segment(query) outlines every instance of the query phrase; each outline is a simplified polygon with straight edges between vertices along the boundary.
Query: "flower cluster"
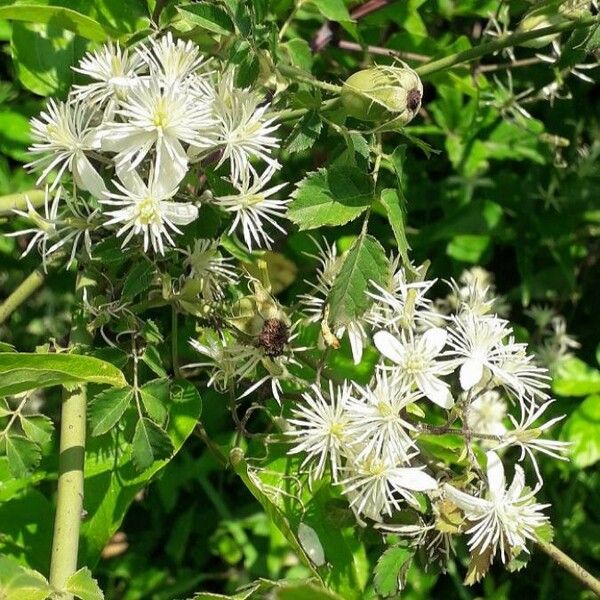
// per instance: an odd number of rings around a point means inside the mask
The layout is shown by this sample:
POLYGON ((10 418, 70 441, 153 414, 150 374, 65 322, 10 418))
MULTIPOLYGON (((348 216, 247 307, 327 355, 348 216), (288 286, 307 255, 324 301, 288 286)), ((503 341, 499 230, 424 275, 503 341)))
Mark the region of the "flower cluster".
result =
MULTIPOLYGON (((371 340, 381 355, 371 382, 366 386, 345 382, 324 387, 315 384, 303 394, 304 401, 293 409, 286 434, 293 445, 289 453, 303 455, 302 468, 307 470, 311 484, 327 475, 343 491, 359 520, 371 519, 383 530, 399 532, 405 528, 392 522, 396 513, 424 506, 428 497, 432 515, 430 523, 423 521, 417 531, 430 533, 419 537, 431 553, 433 543, 445 554, 450 550, 446 529, 436 531, 440 513, 452 506, 462 514, 462 522, 455 532, 468 534, 471 551, 491 559, 497 552, 505 563, 526 549, 526 543, 547 520, 534 497, 543 484, 537 461, 539 452, 562 460, 566 444, 541 437, 562 416, 539 422, 550 405, 547 371, 535 363, 525 344, 517 341, 509 323, 492 311, 503 304, 490 294, 491 282, 482 272, 466 272, 459 283, 449 282, 450 292, 444 301, 432 302, 426 295, 436 282, 424 279, 424 269, 413 269, 411 274, 391 258, 394 266, 388 286, 371 284, 372 306, 355 326, 361 333, 361 345, 371 340), (464 438, 463 466, 469 478, 433 461, 424 450, 431 436, 455 434, 464 438), (508 448, 518 449, 517 462, 529 457, 538 479, 532 490, 525 487, 523 467, 516 465, 514 482, 505 490, 503 460, 509 459, 508 448), (478 445, 486 454, 474 451, 478 445)), ((337 249, 325 244, 320 250, 318 278, 312 293, 303 298, 308 321, 323 318, 332 278, 336 275, 337 249)))
POLYGON ((71 242, 74 257, 78 240, 84 238, 86 251, 91 253, 93 240, 112 235, 122 238, 122 246, 139 242, 144 250, 164 254, 167 246, 174 246, 182 228, 198 219, 200 202, 208 202, 231 218, 229 233, 239 232, 247 248, 269 247, 273 240, 270 229, 284 230, 277 220, 284 216, 288 200, 275 198, 283 186, 269 183, 280 166, 272 153, 280 144, 275 134, 278 126, 263 95, 256 90, 237 87, 235 70, 203 57, 194 42, 175 41, 170 33, 125 50, 111 43, 85 56, 75 70, 90 82, 74 86, 65 102, 50 100, 45 110, 31 122, 33 142, 30 151, 35 158, 27 167, 39 173, 38 183, 47 182, 49 186, 45 215, 38 215, 31 206, 25 215, 35 222, 33 245, 37 245, 45 261, 55 251, 71 242), (206 169, 223 178, 220 196, 206 188, 206 169), (71 174, 72 186, 67 185, 66 175, 71 174), (257 171, 260 162, 267 166, 257 171))

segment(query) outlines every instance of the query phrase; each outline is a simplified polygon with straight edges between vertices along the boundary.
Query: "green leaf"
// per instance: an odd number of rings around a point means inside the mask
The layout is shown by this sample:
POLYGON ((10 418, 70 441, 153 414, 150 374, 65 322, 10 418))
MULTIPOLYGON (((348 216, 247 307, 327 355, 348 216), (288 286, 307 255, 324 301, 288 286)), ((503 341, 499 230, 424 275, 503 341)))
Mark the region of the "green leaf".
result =
POLYGON ((448 244, 446 250, 448 255, 458 261, 476 264, 481 263, 485 254, 491 245, 491 237, 487 235, 465 234, 455 236, 448 244))
POLYGON ((400 544, 386 549, 377 562, 374 572, 374 583, 376 591, 384 597, 394 596, 404 589, 408 572, 415 550, 404 545, 400 544))
POLYGON ((296 124, 288 139, 287 151, 290 153, 300 152, 313 147, 321 132, 322 128, 322 121, 316 111, 310 111, 296 124))
POLYGON ((145 291, 151 286, 154 273, 154 265, 146 260, 142 260, 134 266, 125 279, 122 291, 122 297, 125 299, 132 299, 139 294, 145 291))
POLYGON ((28 415, 19 414, 19 420, 22 428, 27 438, 39 445, 43 446, 50 442, 54 429, 53 421, 45 415, 40 414, 28 415))
POLYGON ((162 360, 156 346, 147 346, 144 352, 141 357, 141 360, 157 375, 161 378, 167 378, 168 375, 162 364, 162 360))
POLYGON ((27 118, 20 113, 13 110, 2 110, 0 113, 0 151, 5 154, 18 161, 27 162, 29 159, 27 148, 31 140, 29 133, 29 122, 27 118))
POLYGON ((0 597, 3 600, 45 600, 52 593, 52 589, 43 575, 33 570, 25 568, 14 561, 4 556, 0 556, 0 597))
POLYGON ((111 430, 121 418, 126 409, 130 404, 133 397, 133 389, 125 386, 124 388, 110 389, 104 391, 96 395, 89 404, 88 414, 88 418, 91 429, 91 435, 96 436, 104 434, 111 430))
POLYGON ((405 227, 405 199, 399 195, 397 191, 393 189, 384 189, 381 193, 381 202, 386 210, 387 215, 394 234, 400 255, 405 266, 410 264, 408 253, 410 249, 406 236, 405 227))
POLYGON ((41 451, 39 445, 23 436, 19 435, 5 434, 5 450, 11 472, 16 477, 26 477, 30 471, 38 465, 41 459, 41 451))
POLYGON ((293 199, 289 206, 288 213, 288 218, 298 225, 301 230, 318 228, 324 225, 343 225, 359 216, 373 202, 374 186, 371 176, 354 166, 335 166, 328 169, 321 168, 316 172, 311 173, 299 183, 297 188, 292 195, 293 199))
POLYGON ((142 417, 137 422, 133 439, 132 456, 134 464, 139 471, 149 468, 155 461, 170 458, 174 450, 173 445, 166 431, 146 417, 142 417))
POLYGON ((569 417, 564 424, 561 431, 561 440, 573 443, 569 450, 569 454, 573 461, 578 467, 583 468, 593 465, 600 459, 600 395, 591 395, 585 399, 569 417))
POLYGON ((330 310, 329 314, 331 322, 335 325, 346 324, 352 320, 363 315, 372 302, 367 293, 371 281, 380 285, 384 284, 389 275, 389 263, 384 250, 380 243, 370 235, 360 235, 348 252, 334 282, 328 299, 330 310))
POLYGON ((86 47, 85 40, 76 36, 72 32, 64 30, 54 24, 36 24, 14 23, 12 28, 11 51, 16 72, 20 82, 25 88, 41 96, 66 96, 67 92, 74 80, 74 74, 71 68, 84 54, 86 47))
POLYGON ((555 393, 562 396, 584 396, 600 392, 600 371, 587 365, 585 362, 575 357, 571 357, 563 361, 559 364, 556 372, 553 377, 552 388, 555 393))
POLYGON ((60 6, 48 6, 32 3, 15 4, 11 1, 1 0, 0 5, 0 19, 5 19, 42 24, 50 23, 55 27, 70 31, 84 38, 98 42, 103 42, 109 39, 109 36, 104 28, 95 20, 72 9, 60 6))
MULTIPOLYGON (((132 445, 123 441, 123 434, 117 430, 113 430, 110 436, 91 438, 86 445, 85 478, 84 495, 86 499, 85 506, 88 514, 82 523, 81 534, 81 562, 91 566, 97 561, 103 548, 120 526, 129 506, 139 491, 167 464, 168 460, 157 460, 147 469, 140 473, 135 466, 132 457, 132 445)), ((173 454, 178 452, 197 424, 201 409, 201 399, 194 385, 184 380, 175 380, 172 385, 172 396, 177 395, 179 401, 170 403, 169 417, 166 430, 173 448, 173 454)))
POLYGON ((66 590, 81 600, 104 600, 104 595, 97 582, 92 576, 91 572, 88 567, 83 567, 69 577, 66 584, 66 590))
POLYGON ((109 363, 92 357, 72 354, 40 353, 33 354, 27 353, 0 353, 0 396, 11 395, 30 390, 57 385, 84 383, 94 383, 105 384, 117 387, 126 386, 126 380, 121 371, 109 363))
POLYGON ((345 4, 344 0, 311 0, 311 5, 312 3, 326 19, 339 22, 345 22, 352 21, 352 19, 345 4))
POLYGON ((277 590, 275 597, 278 600, 342 600, 342 597, 330 591, 323 587, 310 583, 290 583, 277 590))
POLYGON ((227 35, 234 32, 234 25, 229 16, 224 10, 213 4, 206 2, 200 2, 198 3, 181 5, 176 7, 184 19, 194 25, 218 34, 227 35))
POLYGON ((165 379, 158 379, 149 382, 143 385, 140 390, 141 400, 148 415, 156 424, 163 425, 167 416, 167 412, 166 405, 169 399, 169 380, 165 379))

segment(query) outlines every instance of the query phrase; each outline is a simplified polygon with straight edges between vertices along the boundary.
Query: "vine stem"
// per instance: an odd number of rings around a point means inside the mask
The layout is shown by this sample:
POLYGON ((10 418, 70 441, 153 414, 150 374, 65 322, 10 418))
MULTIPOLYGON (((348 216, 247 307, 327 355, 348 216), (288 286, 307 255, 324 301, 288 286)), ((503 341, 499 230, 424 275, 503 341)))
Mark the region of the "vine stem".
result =
POLYGON ((455 53, 434 61, 425 64, 416 68, 415 70, 419 76, 429 75, 436 72, 450 68, 458 64, 472 61, 507 47, 518 45, 524 42, 543 37, 549 35, 566 32, 579 28, 593 25, 599 22, 598 16, 588 18, 570 21, 569 20, 550 26, 529 31, 516 33, 485 43, 464 51, 455 53))
POLYGON ((171 339, 172 361, 172 366, 175 378, 181 377, 180 367, 178 353, 178 314, 176 305, 172 302, 171 309, 171 339))
POLYGON ((543 540, 537 536, 535 541, 542 551, 544 551, 553 561, 564 569, 600 598, 600 581, 575 561, 557 547, 551 543, 543 540))
MULTIPOLYGON (((63 392, 63 402, 61 412, 59 469, 57 501, 52 546, 49 582, 57 591, 64 591, 69 577, 77 571, 79 538, 83 507, 86 424, 86 410, 87 394, 85 385, 79 385, 63 392)), ((83 310, 81 305, 74 314, 70 337, 70 346, 88 344, 90 340, 85 324, 83 310)), ((83 289, 79 276, 76 288, 78 300, 82 300, 83 289)), ((63 600, 70 600, 74 597, 69 594, 63 594, 63 600)))
POLYGON ((0 325, 5 322, 16 309, 24 302, 40 287, 44 280, 44 275, 41 269, 36 269, 10 294, 0 306, 0 325))
POLYGON ((43 205, 45 200, 45 191, 34 189, 24 192, 5 195, 0 197, 0 215, 8 215, 15 209, 22 210, 26 208, 26 200, 28 199, 35 208, 43 205))

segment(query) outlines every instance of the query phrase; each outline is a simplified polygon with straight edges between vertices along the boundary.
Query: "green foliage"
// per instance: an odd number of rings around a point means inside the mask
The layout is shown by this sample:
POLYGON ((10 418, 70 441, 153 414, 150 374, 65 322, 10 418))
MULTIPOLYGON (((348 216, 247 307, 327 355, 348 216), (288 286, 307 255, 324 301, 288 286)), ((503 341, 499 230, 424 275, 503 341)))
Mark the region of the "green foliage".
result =
POLYGON ((293 195, 293 200, 289 207, 288 217, 302 229, 313 229, 325 225, 343 225, 355 219, 367 209, 373 201, 373 182, 370 176, 354 166, 338 166, 327 169, 322 169, 310 174, 298 184, 298 188, 293 195))
POLYGON ((382 285, 389 276, 389 264, 383 248, 379 242, 373 237, 361 234, 356 240, 348 252, 333 285, 329 298, 329 317, 335 325, 344 325, 362 315, 372 302, 366 292, 370 281, 382 285))
POLYGON ((383 597, 394 596, 398 594, 404 589, 409 568, 414 555, 414 550, 407 546, 400 544, 389 548, 382 554, 377 563, 374 573, 374 583, 376 591, 383 597))
POLYGON ((600 395, 591 395, 584 399, 581 403, 568 418, 562 428, 561 438, 573 444, 570 450, 570 455, 575 464, 581 468, 585 468, 594 464, 600 459, 600 395))
POLYGON ((97 383, 121 387, 125 385, 126 381, 121 371, 111 364, 93 357, 70 354, 51 354, 1 353, 0 358, 0 373, 2 377, 0 384, 0 396, 8 395, 51 386, 81 383, 97 383))

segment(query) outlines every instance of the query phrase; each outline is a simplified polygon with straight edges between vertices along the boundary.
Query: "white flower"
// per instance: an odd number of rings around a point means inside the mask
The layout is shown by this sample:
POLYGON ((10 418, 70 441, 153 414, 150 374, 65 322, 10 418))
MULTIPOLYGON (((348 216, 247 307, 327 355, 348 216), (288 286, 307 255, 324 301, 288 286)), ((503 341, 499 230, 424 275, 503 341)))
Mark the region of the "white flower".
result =
POLYGON ((189 339, 191 346, 202 355, 206 356, 210 360, 185 365, 184 369, 189 369, 201 367, 210 369, 209 385, 222 392, 226 392, 233 383, 249 374, 253 373, 260 361, 260 356, 253 347, 245 346, 228 337, 222 336, 211 330, 205 328, 201 340, 189 339))
POLYGON ((488 390, 479 394, 468 406, 466 424, 469 430, 473 432, 499 436, 503 435, 506 431, 506 427, 503 422, 507 415, 507 405, 496 390, 488 390))
POLYGON ((175 42, 170 31, 157 41, 150 38, 150 48, 143 45, 138 48, 138 56, 147 63, 150 68, 151 77, 159 78, 162 85, 166 87, 175 86, 184 81, 198 70, 203 64, 203 58, 199 53, 199 47, 191 41, 185 42, 179 39, 175 42))
POLYGON ((134 235, 142 235, 144 251, 147 252, 150 245, 157 252, 164 254, 164 237, 170 245, 175 245, 170 232, 181 233, 177 226, 189 224, 198 217, 198 209, 194 204, 170 201, 177 191, 177 187, 168 188, 169 181, 161 178, 155 178, 150 170, 148 184, 144 183, 136 171, 116 168, 121 182, 113 181, 120 193, 106 192, 106 198, 100 201, 106 205, 118 206, 120 208, 105 213, 112 218, 103 225, 122 224, 116 235, 119 237, 126 233, 122 246, 127 245, 134 235))
POLYGON ((401 510, 403 500, 414 506, 419 506, 418 502, 412 492, 433 490, 437 488, 437 482, 420 468, 404 467, 398 467, 396 461, 388 457, 381 458, 373 453, 349 461, 343 470, 349 474, 340 483, 344 493, 350 499, 350 507, 357 513, 377 521, 381 520, 383 515, 392 515, 392 509, 401 510))
POLYGON ((66 215, 59 215, 59 205, 64 193, 62 188, 57 189, 52 200, 48 187, 46 187, 44 205, 44 215, 39 214, 33 206, 28 197, 26 197, 27 212, 14 209, 13 212, 32 221, 36 227, 5 234, 9 237, 33 234, 33 235, 21 257, 26 256, 36 245, 42 258, 43 269, 47 273, 47 260, 54 253, 65 246, 71 243, 71 252, 66 266, 68 270, 74 261, 79 244, 83 239, 83 247, 91 257, 91 240, 90 231, 93 227, 92 222, 98 211, 91 211, 83 200, 79 200, 82 206, 79 206, 65 194, 66 215))
POLYGON ((425 297, 435 280, 408 282, 405 268, 401 263, 401 257, 397 256, 391 260, 392 264, 391 277, 386 287, 381 286, 371 280, 372 291, 366 292, 375 302, 365 317, 368 322, 378 328, 399 330, 404 329, 414 330, 419 325, 433 325, 437 320, 437 316, 433 311, 431 301, 425 297))
POLYGON ((316 385, 311 385, 312 393, 303 393, 306 404, 297 406, 293 411, 293 418, 287 420, 293 428, 285 434, 292 436, 295 445, 287 454, 306 453, 302 466, 310 465, 309 479, 311 483, 323 477, 327 463, 329 464, 333 481, 337 482, 339 472, 351 441, 347 433, 348 422, 347 405, 350 395, 350 389, 346 383, 336 388, 329 381, 329 400, 325 399, 322 390, 316 385))
POLYGON ((291 199, 281 200, 270 198, 284 187, 285 183, 264 189, 274 173, 274 167, 268 167, 261 176, 253 173, 252 180, 247 176, 240 182, 233 182, 238 193, 215 198, 214 203, 235 216, 229 230, 230 235, 236 228, 241 228, 245 244, 251 250, 254 246, 270 248, 273 238, 265 231, 263 221, 273 226, 283 233, 287 232, 274 218, 285 217, 286 207, 291 199))
POLYGON ((486 368, 491 372, 489 384, 496 380, 520 398, 526 395, 530 396, 547 397, 543 390, 548 387, 546 370, 535 366, 532 362, 532 357, 526 355, 526 345, 514 341, 511 328, 506 321, 494 315, 477 315, 465 309, 460 316, 451 316, 453 327, 449 328, 448 343, 461 365, 459 375, 462 390, 468 390, 481 383, 486 368))
MULTIPOLYGON (((230 69, 220 77, 211 93, 212 97, 212 113, 216 121, 217 145, 223 152, 217 166, 229 161, 232 181, 242 181, 248 178, 254 170, 250 162, 253 157, 265 161, 272 170, 279 168, 279 164, 271 155, 272 150, 279 147, 279 140, 273 134, 278 127, 274 118, 268 116, 269 105, 258 93, 247 88, 238 88, 235 83, 235 72, 230 69)), ((199 153, 196 149, 191 149, 191 157, 199 153)))
POLYGON ((73 91, 75 97, 92 104, 102 104, 108 99, 125 99, 129 90, 140 81, 136 78, 142 71, 144 66, 140 57, 134 53, 130 54, 127 49, 122 50, 118 44, 107 43, 94 53, 88 52, 81 60, 78 67, 72 68, 76 71, 93 79, 93 83, 74 86, 73 91))
POLYGON ((165 187, 173 187, 181 181, 187 172, 188 158, 182 143, 201 148, 209 148, 214 142, 210 132, 213 125, 209 107, 195 97, 188 88, 174 87, 161 87, 157 80, 153 79, 149 81, 142 81, 130 91, 127 99, 116 113, 124 122, 112 122, 104 124, 98 134, 103 151, 117 152, 116 161, 118 166, 132 169, 136 168, 152 149, 155 149, 154 173, 156 178, 162 180, 165 187))
POLYGON ((322 320, 326 301, 342 263, 341 257, 338 255, 335 243, 331 244, 324 238, 321 245, 315 238, 311 238, 319 252, 315 255, 306 253, 306 255, 318 261, 315 277, 316 283, 306 280, 305 283, 311 287, 311 294, 303 294, 299 296, 300 303, 304 310, 308 315, 307 322, 318 322, 322 320))
POLYGON ((470 525, 466 532, 470 537, 468 544, 470 550, 482 554, 489 548, 493 555, 500 549, 501 560, 505 563, 522 551, 528 552, 525 541, 535 539, 535 529, 546 523, 547 517, 540 512, 549 505, 542 505, 535 502, 534 495, 537 489, 523 494, 525 485, 524 473, 520 466, 515 466, 515 475, 510 487, 506 489, 503 465, 497 455, 492 451, 486 453, 488 488, 487 499, 472 496, 447 484, 444 487, 447 497, 462 510, 470 525))
POLYGON ((454 401, 450 393, 448 384, 439 378, 453 371, 453 364, 448 361, 441 361, 439 358, 446 343, 446 330, 439 328, 431 328, 421 336, 403 332, 399 339, 385 331, 380 331, 375 334, 374 339, 375 345, 381 354, 398 365, 398 377, 407 385, 414 385, 430 400, 443 408, 448 409, 454 405, 454 401))
POLYGON ((233 259, 222 257, 218 250, 219 244, 218 240, 205 240, 197 239, 194 243, 194 247, 187 250, 185 264, 190 270, 190 277, 201 282, 201 292, 204 299, 208 301, 212 301, 223 297, 223 287, 231 283, 235 283, 238 278, 234 267, 230 264, 233 259))
POLYGON ((358 456, 360 458, 372 453, 379 458, 389 457, 395 462, 407 462, 414 453, 416 446, 410 434, 416 429, 405 417, 405 408, 421 397, 419 393, 412 391, 404 385, 394 376, 388 372, 380 370, 376 372, 375 380, 371 385, 364 387, 354 384, 360 397, 350 399, 348 403, 348 413, 350 420, 347 431, 357 444, 364 445, 358 456))
POLYGON ((506 447, 517 446, 522 451, 518 460, 522 461, 526 455, 530 457, 540 484, 543 482, 535 454, 536 451, 560 460, 569 460, 560 453, 566 452, 571 444, 554 440, 541 438, 542 434, 556 423, 564 419, 566 415, 557 416, 538 426, 533 425, 555 400, 551 400, 540 405, 531 401, 527 407, 521 403, 521 417, 519 423, 511 414, 509 417, 515 429, 506 433, 505 440, 495 446, 494 450, 506 447))
POLYGON ((85 153, 97 147, 94 139, 96 131, 92 124, 95 113, 84 104, 79 102, 64 103, 50 99, 46 108, 38 117, 31 120, 31 133, 34 143, 29 149, 29 153, 43 155, 25 166, 34 170, 43 169, 36 185, 45 180, 53 169, 59 169, 50 190, 54 190, 58 185, 66 169, 72 172, 74 183, 81 189, 88 191, 96 197, 100 197, 105 189, 104 181, 92 165, 85 153))

